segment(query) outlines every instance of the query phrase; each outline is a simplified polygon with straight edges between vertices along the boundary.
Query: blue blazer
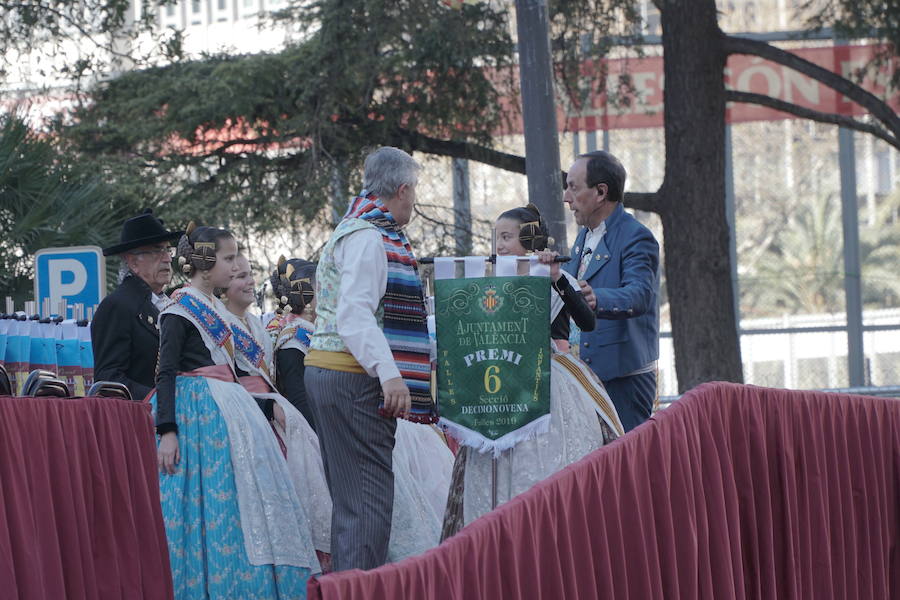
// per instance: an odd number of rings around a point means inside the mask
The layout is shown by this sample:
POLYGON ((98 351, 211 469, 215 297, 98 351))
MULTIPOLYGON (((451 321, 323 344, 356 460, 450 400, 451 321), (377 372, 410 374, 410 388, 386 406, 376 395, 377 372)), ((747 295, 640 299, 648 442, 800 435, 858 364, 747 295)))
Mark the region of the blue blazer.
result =
MULTIPOLYGON (((582 278, 590 284, 597 298, 596 314, 598 322, 594 332, 581 332, 579 355, 603 381, 627 375, 659 358, 659 245, 650 230, 625 211, 621 202, 606 220, 606 232, 592 254, 588 255, 590 262, 582 278)), ((562 267, 571 274, 577 275, 584 243, 588 230, 583 227, 577 237, 571 253, 571 260, 562 267)))

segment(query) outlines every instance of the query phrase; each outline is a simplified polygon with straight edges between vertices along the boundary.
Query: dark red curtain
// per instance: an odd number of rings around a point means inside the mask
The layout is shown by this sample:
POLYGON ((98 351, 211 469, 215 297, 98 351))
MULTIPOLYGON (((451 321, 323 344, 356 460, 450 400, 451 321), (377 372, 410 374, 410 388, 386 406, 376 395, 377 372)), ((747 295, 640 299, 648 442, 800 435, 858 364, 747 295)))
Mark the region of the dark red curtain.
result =
POLYGON ((424 555, 368 572, 354 571, 327 575, 310 583, 309 598, 331 600, 416 598, 493 599, 745 599, 900 599, 900 400, 778 390, 719 383, 702 385, 620 440, 592 454, 492 512, 424 555))
POLYGON ((148 405, 110 398, 61 399, 0 397, 0 597, 32 600, 169 599, 173 596, 168 554, 160 504, 154 435, 148 405))

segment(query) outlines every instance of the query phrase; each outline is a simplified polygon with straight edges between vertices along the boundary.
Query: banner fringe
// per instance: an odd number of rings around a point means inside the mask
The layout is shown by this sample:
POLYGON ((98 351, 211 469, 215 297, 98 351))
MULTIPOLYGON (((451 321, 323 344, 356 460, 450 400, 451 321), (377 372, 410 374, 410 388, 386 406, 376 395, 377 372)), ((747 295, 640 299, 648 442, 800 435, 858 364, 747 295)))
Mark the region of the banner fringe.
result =
POLYGON ((548 413, 520 428, 506 434, 495 440, 491 440, 479 433, 457 423, 448 420, 442 417, 439 422, 439 426, 443 427, 446 431, 456 439, 460 445, 470 447, 480 453, 492 452, 494 458, 498 458, 503 452, 512 448, 521 442, 530 440, 549 432, 552 414, 548 413))

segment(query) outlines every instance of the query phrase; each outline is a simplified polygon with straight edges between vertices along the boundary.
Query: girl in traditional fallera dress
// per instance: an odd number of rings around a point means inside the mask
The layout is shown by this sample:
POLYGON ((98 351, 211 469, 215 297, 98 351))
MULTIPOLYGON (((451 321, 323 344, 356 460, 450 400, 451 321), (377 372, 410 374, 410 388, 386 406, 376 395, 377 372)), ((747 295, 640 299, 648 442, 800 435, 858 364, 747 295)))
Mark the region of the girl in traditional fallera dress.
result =
MULTIPOLYGON (((398 420, 393 457, 394 487, 394 503, 388 552, 388 561, 395 562, 427 550, 439 544, 443 514, 449 489, 453 457, 437 430, 432 426, 412 423, 405 420, 398 420)), ((305 405, 306 394, 297 392, 297 386, 303 386, 303 361, 309 350, 309 341, 315 329, 315 265, 298 259, 280 261, 270 280, 275 294, 279 301, 281 314, 270 322, 268 328, 275 340, 276 371, 279 390, 288 398, 299 398, 298 404, 305 405)))
POLYGON ((320 454, 318 439, 306 419, 275 387, 274 350, 272 340, 258 316, 248 310, 256 300, 256 284, 248 259, 242 254, 236 258, 237 273, 222 296, 227 308, 234 340, 238 382, 259 402, 264 413, 272 415, 270 423, 287 461, 292 482, 309 518, 309 526, 315 547, 323 567, 329 565, 331 505, 320 454))
MULTIPOLYGON (((531 204, 502 213, 496 222, 497 255, 502 256, 523 256, 535 251, 540 262, 551 265, 551 334, 553 353, 551 364, 551 418, 549 431, 520 442, 513 448, 503 453, 498 460, 497 493, 498 503, 503 503, 559 470, 622 434, 622 428, 614 407, 601 383, 587 366, 567 352, 571 318, 581 330, 594 330, 595 316, 583 297, 576 280, 559 268, 559 263, 552 262, 558 253, 546 250, 550 236, 537 208, 531 204)), ((492 456, 490 452, 482 453, 464 447, 457 453, 452 489, 445 522, 444 537, 451 535, 464 525, 491 510, 492 456)))
POLYGON ((306 393, 303 376, 305 368, 304 361, 315 326, 315 263, 295 258, 287 260, 282 256, 270 278, 270 283, 281 308, 275 318, 269 322, 267 329, 274 344, 274 358, 276 370, 276 382, 278 389, 305 418, 315 431, 315 416, 306 393))
POLYGON ((156 394, 150 399, 155 411, 159 441, 160 490, 176 600, 227 599, 244 600, 305 599, 307 578, 319 570, 309 527, 309 518, 291 482, 286 463, 268 421, 251 395, 236 382, 234 339, 225 308, 212 290, 227 287, 237 271, 237 245, 229 232, 220 229, 190 226, 178 244, 178 266, 190 279, 190 285, 173 295, 173 302, 160 314, 161 342, 156 394))

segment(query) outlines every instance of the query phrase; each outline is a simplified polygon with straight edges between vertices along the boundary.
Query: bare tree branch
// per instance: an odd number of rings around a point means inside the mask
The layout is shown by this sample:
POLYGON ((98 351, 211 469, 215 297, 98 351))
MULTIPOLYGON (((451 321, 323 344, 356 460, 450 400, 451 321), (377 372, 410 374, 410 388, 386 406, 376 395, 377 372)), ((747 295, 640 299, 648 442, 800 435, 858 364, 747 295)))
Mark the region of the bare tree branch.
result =
MULTIPOLYGON (((63 39, 69 40, 77 43, 83 39, 87 39, 96 49, 105 51, 118 58, 127 60, 133 58, 129 55, 115 50, 113 41, 114 31, 105 31, 91 32, 85 25, 65 12, 54 8, 52 3, 44 3, 38 2, 32 9, 37 13, 43 11, 55 16, 62 24, 70 26, 80 34, 82 38, 76 38, 60 30, 63 39), (98 42, 95 35, 111 35, 109 44, 98 42)), ((2 2, 0 6, 5 13, 12 14, 11 18, 18 18, 14 11, 22 9, 22 2, 10 3, 2 2)))
POLYGON ((729 101, 760 105, 818 122, 834 124, 844 128, 871 134, 887 142, 896 148, 900 150, 900 138, 892 135, 882 127, 857 120, 847 116, 817 111, 803 107, 761 94, 728 90, 725 96, 729 101))
MULTIPOLYGON (((515 173, 525 174, 525 157, 498 151, 470 142, 443 140, 405 129, 396 129, 390 142, 413 151, 418 151, 439 156, 467 159, 515 173)), ((272 144, 272 137, 250 139, 230 140, 209 153, 194 155, 198 159, 205 159, 214 156, 225 157, 227 162, 207 179, 198 183, 199 187, 208 188, 214 185, 221 175, 244 161, 249 155, 226 152, 228 148, 236 144, 244 144, 251 146, 258 144, 272 144)), ((659 213, 658 194, 654 192, 627 192, 624 199, 625 206, 632 209, 659 213)), ((293 162, 298 157, 295 153, 270 161, 274 163, 293 162)), ((563 169, 561 177, 565 180, 567 173, 563 169)), ((859 123, 860 126, 872 128, 865 124, 859 123)))
POLYGON ((624 205, 629 208, 648 212, 659 213, 659 197, 657 192, 625 192, 624 205))
POLYGON ((724 40, 725 51, 731 54, 754 55, 788 67, 812 78, 835 90, 868 110, 871 114, 882 122, 895 138, 900 138, 900 118, 890 106, 871 93, 844 77, 798 56, 767 43, 750 39, 725 35, 724 40))
POLYGON ((395 132, 396 140, 409 149, 437 155, 471 160, 516 173, 525 174, 525 157, 498 151, 468 142, 445 140, 430 137, 417 132, 398 128, 395 132))
MULTIPOLYGON (((398 134, 402 140, 406 141, 411 149, 437 155, 468 159, 509 171, 525 174, 525 157, 497 151, 467 142, 441 140, 406 130, 398 130, 398 134)), ((654 192, 630 192, 625 194, 625 205, 629 208, 655 213, 659 211, 658 204, 658 195, 654 192)), ((566 177, 566 171, 562 171, 563 181, 566 177)))

